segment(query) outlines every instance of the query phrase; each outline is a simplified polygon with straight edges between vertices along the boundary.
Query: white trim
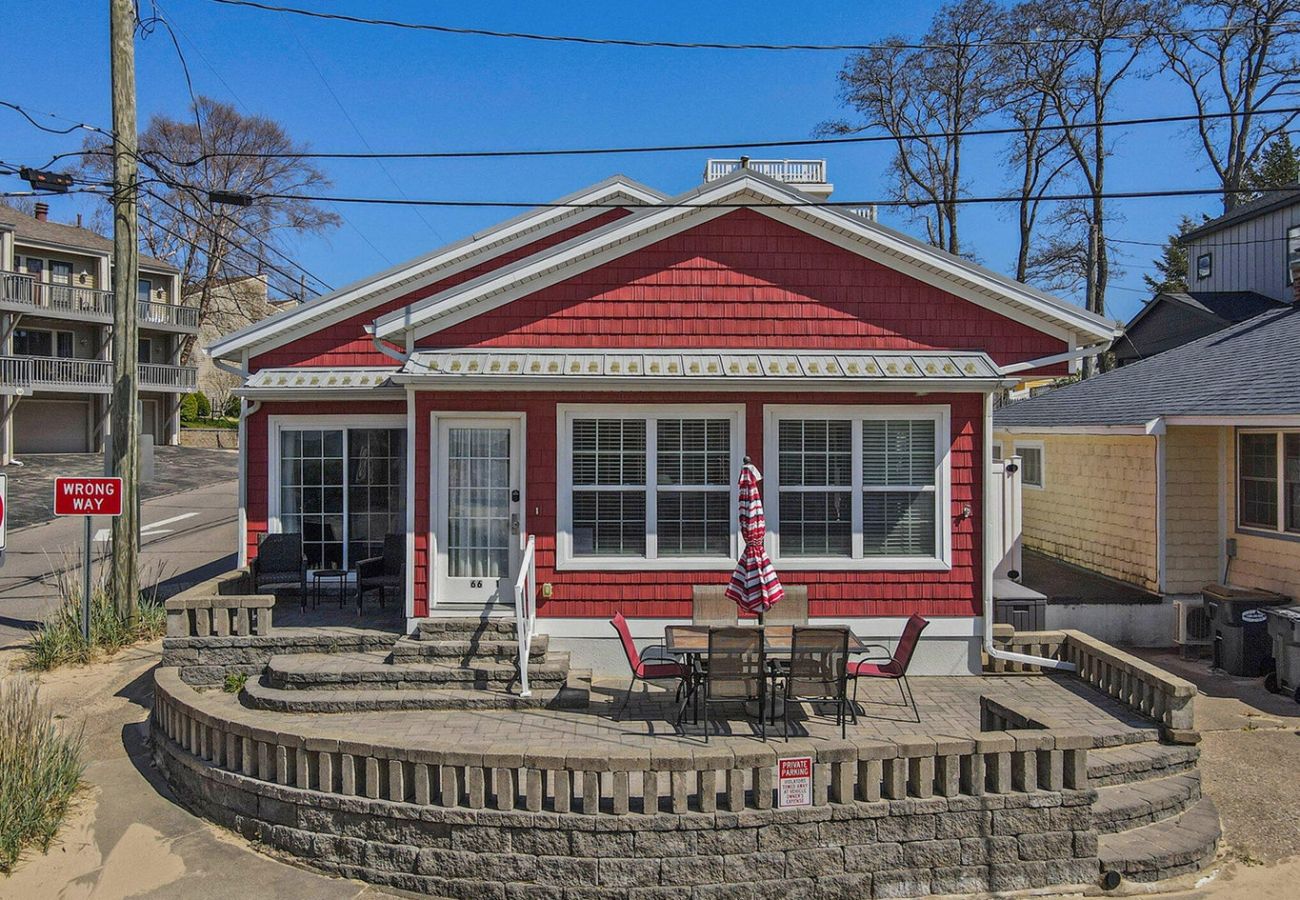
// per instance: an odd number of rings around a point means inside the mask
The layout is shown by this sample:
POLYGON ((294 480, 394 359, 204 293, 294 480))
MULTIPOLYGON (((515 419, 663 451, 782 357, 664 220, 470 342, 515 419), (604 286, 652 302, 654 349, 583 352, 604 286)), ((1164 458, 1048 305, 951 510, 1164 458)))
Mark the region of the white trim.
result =
POLYGON ((1040 440, 1014 440, 1012 447, 1012 456, 1021 456, 1021 487, 1036 490, 1044 490, 1046 486, 1046 455, 1044 442, 1040 440), (1036 485, 1025 478, 1025 468, 1021 448, 1035 449, 1039 451, 1039 472, 1040 482, 1036 485))
POLYGON ((951 436, 951 410, 949 406, 901 404, 887 405, 772 405, 764 405, 764 467, 766 474, 763 496, 767 521, 767 548, 776 568, 794 571, 949 571, 952 565, 951 436), (861 422, 867 420, 899 420, 904 419, 932 419, 935 423, 936 495, 936 552, 934 557, 892 557, 864 556, 862 549, 862 445, 861 422), (779 421, 783 419, 815 419, 820 418, 850 419, 854 424, 852 431, 852 557, 781 557, 780 549, 779 421))
MULTIPOLYGON (((508 421, 513 422, 518 436, 518 447, 512 453, 516 465, 520 497, 517 505, 520 517, 520 535, 527 534, 529 527, 529 517, 527 511, 527 414, 522 411, 471 410, 467 411, 432 410, 429 415, 429 454, 428 529, 426 533, 426 605, 430 616, 436 615, 434 592, 438 585, 440 559, 445 559, 445 551, 438 543, 439 519, 441 515, 440 470, 438 463, 447 460, 441 446, 440 427, 444 421, 468 420, 473 421, 487 420, 508 421)), ((518 559, 518 553, 512 553, 512 570, 518 559)), ((513 581, 516 573, 512 573, 508 581, 513 581)))
POLYGON ((1286 471, 1285 435, 1300 434, 1300 427, 1283 428, 1279 427, 1250 427, 1236 429, 1233 436, 1235 461, 1233 491, 1236 497, 1233 527, 1235 532, 1268 537, 1275 537, 1293 540, 1300 539, 1300 530, 1291 530, 1286 527, 1287 476, 1286 471), (1241 437, 1252 434, 1274 435, 1276 461, 1275 485, 1277 508, 1277 521, 1273 528, 1260 525, 1246 524, 1242 521, 1242 496, 1241 437))
POLYGON ((1029 435, 1040 434, 1055 435, 1078 434, 1096 434, 1150 436, 1145 425, 1087 425, 1065 426, 1003 426, 994 423, 994 432, 1011 435, 1029 435))
POLYGON ((1120 434, 1149 436, 1161 432, 1162 426, 1206 426, 1284 428, 1300 428, 1300 415, 1235 415, 1215 416, 1183 415, 1159 416, 1141 424, 1049 425, 994 425, 995 432, 1010 434, 1120 434))
POLYGON ((414 616, 415 588, 415 533, 416 511, 415 477, 417 424, 415 394, 408 390, 406 394, 406 486, 405 495, 406 509, 405 576, 404 580, 405 604, 405 612, 408 619, 414 616))
POLYGON ((1156 445, 1155 449, 1156 513, 1156 593, 1164 593, 1168 574, 1167 569, 1167 551, 1168 529, 1167 523, 1168 487, 1167 452, 1168 438, 1163 430, 1155 434, 1156 445))
MULTIPOLYGON (((738 475, 745 453, 745 408, 743 404, 616 404, 556 403, 557 448, 556 515, 556 571, 729 571, 735 567, 739 549, 738 527, 735 518, 731 518, 728 555, 724 557, 657 557, 655 521, 656 504, 652 495, 659 489, 656 480, 656 421, 660 418, 727 418, 731 424, 731 449, 730 472, 738 475), (590 417, 627 418, 645 419, 647 424, 646 473, 647 516, 646 557, 626 557, 574 556, 572 541, 572 420, 590 417)), ((728 486, 730 509, 737 509, 739 499, 734 476, 728 486)))
POLYGON ((1231 430, 1227 428, 1219 428, 1217 445, 1219 481, 1217 493, 1217 512, 1218 560, 1217 569, 1218 577, 1223 578, 1228 565, 1227 540, 1236 524, 1229 522, 1229 511, 1232 507, 1232 498, 1230 494, 1234 489, 1230 479, 1230 455, 1234 440, 1231 430))
MULTIPOLYGON (((207 349, 211 357, 226 356, 240 350, 254 348, 258 354, 267 351, 450 276, 480 263, 483 252, 497 246, 504 250, 522 240, 533 241, 610 211, 610 207, 585 208, 567 205, 529 210, 496 226, 360 280, 325 295, 222 337, 207 349)), ((615 176, 559 199, 559 204, 607 204, 627 197, 629 207, 661 202, 665 195, 620 176, 615 176)))
MULTIPOLYGON (((347 564, 348 530, 348 490, 346 473, 348 456, 347 433, 349 429, 382 428, 406 430, 406 417, 400 414, 340 415, 285 414, 267 416, 267 533, 281 533, 280 510, 280 470, 281 432, 286 429, 297 430, 340 430, 344 432, 343 460, 345 476, 343 490, 343 523, 344 533, 341 537, 344 549, 344 562, 347 564)), ((409 485, 406 490, 408 506, 412 495, 409 485)), ((405 451, 409 456, 414 450, 408 446, 405 451)))
POLYGON ((1300 428, 1300 415, 1290 414, 1273 415, 1209 416, 1170 416, 1165 419, 1170 425, 1208 425, 1237 426, 1245 428, 1300 428))
POLYGON ((743 169, 736 174, 672 199, 674 203, 690 202, 691 206, 655 206, 434 296, 412 307, 386 315, 376 320, 376 333, 383 338, 412 329, 418 339, 573 276, 575 265, 581 272, 735 210, 734 206, 720 207, 715 204, 753 198, 756 211, 968 300, 1068 342, 1070 334, 1085 334, 1108 340, 1120 332, 1118 323, 1105 322, 1071 305, 883 227, 830 208, 765 205, 806 202, 806 195, 743 169))

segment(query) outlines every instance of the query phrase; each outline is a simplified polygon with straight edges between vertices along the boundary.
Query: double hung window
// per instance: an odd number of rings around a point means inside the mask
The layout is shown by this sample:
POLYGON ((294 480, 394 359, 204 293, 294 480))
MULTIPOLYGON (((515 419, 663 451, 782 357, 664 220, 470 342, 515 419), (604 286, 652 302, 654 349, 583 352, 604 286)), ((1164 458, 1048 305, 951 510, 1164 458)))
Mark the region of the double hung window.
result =
POLYGON ((1240 527, 1300 535, 1300 431, 1250 431, 1238 433, 1237 471, 1238 475, 1238 523, 1240 527))

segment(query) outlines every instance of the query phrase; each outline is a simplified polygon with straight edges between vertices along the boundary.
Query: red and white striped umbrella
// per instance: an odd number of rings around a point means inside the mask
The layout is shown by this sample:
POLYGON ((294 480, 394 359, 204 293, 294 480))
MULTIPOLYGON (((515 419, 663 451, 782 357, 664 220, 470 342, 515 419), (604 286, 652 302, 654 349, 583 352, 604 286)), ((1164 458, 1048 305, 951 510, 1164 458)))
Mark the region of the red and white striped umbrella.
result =
POLYGON ((758 483, 762 477, 755 466, 746 461, 739 476, 739 526, 744 545, 725 594, 743 610, 761 615, 781 600, 784 592, 765 547, 765 518, 758 483))

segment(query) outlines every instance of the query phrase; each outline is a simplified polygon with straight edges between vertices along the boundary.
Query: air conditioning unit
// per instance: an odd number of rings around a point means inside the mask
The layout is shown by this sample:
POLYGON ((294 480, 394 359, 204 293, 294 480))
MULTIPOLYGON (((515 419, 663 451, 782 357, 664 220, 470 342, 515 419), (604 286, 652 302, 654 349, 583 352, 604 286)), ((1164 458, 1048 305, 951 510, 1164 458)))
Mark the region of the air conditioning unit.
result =
POLYGON ((1212 645, 1212 631, 1210 619, 1202 603, 1196 600, 1173 600, 1175 620, 1174 642, 1183 650, 1185 656, 1191 648, 1212 645))

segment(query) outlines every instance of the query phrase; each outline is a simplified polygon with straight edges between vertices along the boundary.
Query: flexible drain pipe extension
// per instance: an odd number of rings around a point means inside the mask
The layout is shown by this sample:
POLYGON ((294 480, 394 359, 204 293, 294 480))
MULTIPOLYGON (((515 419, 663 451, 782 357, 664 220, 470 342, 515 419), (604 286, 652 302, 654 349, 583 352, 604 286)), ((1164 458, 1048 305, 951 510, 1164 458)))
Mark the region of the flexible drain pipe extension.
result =
POLYGON ((997 562, 993 557, 993 543, 992 536, 994 532, 992 495, 995 489, 1001 491, 1002 485, 993 483, 992 463, 992 432, 993 396, 987 392, 984 396, 983 434, 983 452, 981 456, 984 471, 983 534, 983 648, 989 658, 1037 666, 1061 671, 1074 672, 1077 666, 1068 662, 1009 651, 995 647, 993 640, 994 606, 993 588, 994 582, 994 572, 997 562))

